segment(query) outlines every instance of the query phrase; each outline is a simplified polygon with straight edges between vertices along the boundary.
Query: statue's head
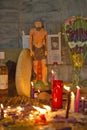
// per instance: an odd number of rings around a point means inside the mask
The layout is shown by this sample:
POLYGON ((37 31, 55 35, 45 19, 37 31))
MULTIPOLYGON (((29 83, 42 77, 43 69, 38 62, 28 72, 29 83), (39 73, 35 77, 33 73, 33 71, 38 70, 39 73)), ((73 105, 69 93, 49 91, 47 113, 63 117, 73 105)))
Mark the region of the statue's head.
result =
POLYGON ((36 29, 39 31, 43 26, 43 23, 41 19, 37 19, 34 24, 36 29))

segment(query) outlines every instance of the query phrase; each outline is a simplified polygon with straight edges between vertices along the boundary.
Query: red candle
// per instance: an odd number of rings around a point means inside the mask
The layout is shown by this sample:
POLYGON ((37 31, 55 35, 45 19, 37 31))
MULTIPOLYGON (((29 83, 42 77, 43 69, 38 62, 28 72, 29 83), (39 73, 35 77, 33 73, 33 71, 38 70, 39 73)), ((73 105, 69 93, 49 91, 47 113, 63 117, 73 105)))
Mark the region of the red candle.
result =
POLYGON ((75 102, 75 112, 79 112, 80 102, 80 88, 81 87, 77 86, 77 89, 75 102))
POLYGON ((52 109, 54 110, 63 108, 62 107, 62 100, 63 86, 63 81, 61 80, 53 80, 52 93, 52 109))

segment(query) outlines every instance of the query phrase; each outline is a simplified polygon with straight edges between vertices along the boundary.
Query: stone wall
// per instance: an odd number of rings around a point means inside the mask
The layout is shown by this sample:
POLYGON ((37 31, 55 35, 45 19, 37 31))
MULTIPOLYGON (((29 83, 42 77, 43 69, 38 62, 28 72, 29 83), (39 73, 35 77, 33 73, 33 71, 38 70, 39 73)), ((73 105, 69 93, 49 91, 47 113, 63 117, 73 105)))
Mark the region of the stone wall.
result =
POLYGON ((33 26, 33 22, 38 18, 40 18, 43 20, 44 24, 44 26, 48 32, 48 34, 57 34, 60 30, 61 32, 61 27, 65 20, 71 16, 75 15, 79 15, 86 16, 86 10, 87 0, 66 0, 68 1, 62 0, 14 0, 16 1, 10 0, 0 0, 0 48, 18 48, 22 47, 21 40, 22 30, 24 30, 26 34, 29 34, 29 31, 32 26, 33 26))
MULTIPOLYGON (((26 32, 24 33, 28 35, 31 27, 32 29, 34 21, 38 18, 40 18, 43 20, 45 29, 47 30, 48 34, 56 34, 61 31, 62 26, 65 20, 70 17, 74 15, 81 15, 86 17, 87 16, 87 12, 86 8, 87 4, 87 0, 0 0, 0 49, 5 48, 22 48, 22 40, 21 35, 22 37, 22 31, 26 32)), ((71 64, 70 55, 69 57, 68 47, 63 38, 62 39, 62 61, 64 65, 68 65, 71 64)), ((87 60, 86 59, 85 64, 87 64, 87 60)), ((86 71, 85 73, 87 73, 86 71)))

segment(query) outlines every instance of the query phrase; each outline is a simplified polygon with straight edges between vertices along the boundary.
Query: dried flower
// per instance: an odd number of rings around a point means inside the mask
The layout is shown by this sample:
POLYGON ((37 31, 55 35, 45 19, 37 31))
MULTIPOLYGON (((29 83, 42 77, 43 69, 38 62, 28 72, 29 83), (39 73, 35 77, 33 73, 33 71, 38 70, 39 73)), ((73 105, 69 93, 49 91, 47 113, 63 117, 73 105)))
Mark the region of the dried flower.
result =
MULTIPOLYGON (((66 42, 67 42, 70 49, 70 52, 71 56, 74 69, 75 77, 74 82, 78 82, 79 82, 79 78, 78 77, 81 69, 84 63, 86 55, 87 55, 87 18, 76 16, 72 16, 72 17, 65 21, 63 28, 63 34, 66 42)), ((77 84, 79 83, 75 83, 77 84)))
POLYGON ((68 42, 69 47, 72 55, 75 54, 83 55, 79 57, 83 57, 84 60, 87 54, 87 18, 82 17, 78 16, 72 16, 72 17, 65 21, 65 23, 63 27, 63 32, 66 42, 68 42))

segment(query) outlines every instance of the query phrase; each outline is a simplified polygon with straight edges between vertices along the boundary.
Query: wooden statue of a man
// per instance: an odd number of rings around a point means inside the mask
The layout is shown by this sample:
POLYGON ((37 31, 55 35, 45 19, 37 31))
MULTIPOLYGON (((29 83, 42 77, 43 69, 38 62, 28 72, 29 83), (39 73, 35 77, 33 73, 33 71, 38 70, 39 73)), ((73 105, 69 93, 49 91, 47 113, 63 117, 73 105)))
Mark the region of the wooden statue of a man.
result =
MULTIPOLYGON (((38 76, 38 66, 40 62, 41 64, 42 77, 41 79, 46 86, 47 84, 47 71, 46 60, 48 52, 47 51, 48 37, 47 31, 43 28, 43 25, 41 20, 39 20, 35 22, 34 25, 35 27, 30 30, 30 38, 29 42, 30 46, 30 53, 33 58, 33 63, 34 73, 35 71, 37 78, 38 76)), ((35 79, 38 80, 38 78, 35 79)))

